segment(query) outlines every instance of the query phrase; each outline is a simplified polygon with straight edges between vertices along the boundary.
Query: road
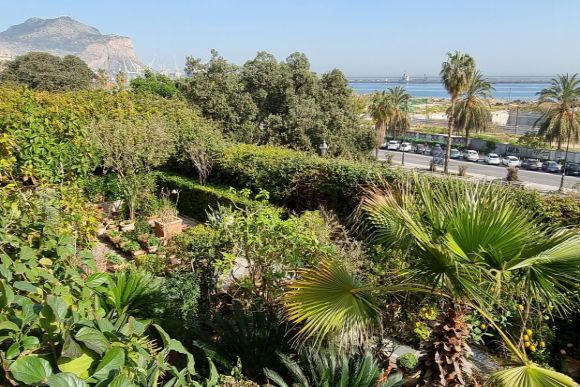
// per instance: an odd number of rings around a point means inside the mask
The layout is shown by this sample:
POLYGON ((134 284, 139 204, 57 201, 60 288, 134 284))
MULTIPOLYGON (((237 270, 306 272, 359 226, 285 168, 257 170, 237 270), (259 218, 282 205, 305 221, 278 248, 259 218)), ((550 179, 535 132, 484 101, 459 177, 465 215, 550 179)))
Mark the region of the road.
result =
MULTIPOLYGON (((477 177, 484 177, 492 179, 504 179, 507 174, 506 166, 497 166, 484 164, 482 159, 478 163, 459 160, 450 160, 450 172, 458 172, 458 166, 463 165, 467 166, 467 175, 477 177)), ((560 174, 550 173, 539 171, 533 171, 520 169, 518 173, 519 178, 522 182, 527 183, 532 188, 536 188, 542 190, 557 190, 559 187, 561 176, 560 174)), ((428 156, 411 153, 405 153, 405 168, 409 168, 428 169, 432 157, 428 156)), ((379 160, 384 160, 387 153, 393 155, 393 166, 401 166, 402 152, 394 151, 379 150, 379 160)), ((571 189, 577 189, 580 185, 580 178, 573 176, 566 176, 564 187, 571 189)), ((443 169, 443 166, 438 166, 439 171, 443 169)))

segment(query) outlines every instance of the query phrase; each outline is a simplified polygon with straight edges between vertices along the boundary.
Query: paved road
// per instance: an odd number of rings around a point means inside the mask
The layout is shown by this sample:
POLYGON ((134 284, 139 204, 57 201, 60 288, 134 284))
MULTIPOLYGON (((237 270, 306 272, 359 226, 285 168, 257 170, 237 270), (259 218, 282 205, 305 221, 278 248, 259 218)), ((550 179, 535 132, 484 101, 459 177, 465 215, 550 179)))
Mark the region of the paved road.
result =
MULTIPOLYGON (((459 165, 467 165, 467 175, 474 175, 485 176, 494 179, 502 179, 506 177, 507 171, 504 166, 485 165, 481 159, 478 163, 459 160, 450 160, 450 171, 457 172, 459 165)), ((561 174, 548 173, 541 171, 532 171, 520 169, 518 175, 521 181, 528 183, 534 188, 550 190, 557 190, 560 185, 561 174)), ((427 169, 432 158, 431 156, 421 155, 410 153, 405 153, 405 168, 412 168, 427 169)), ((379 159, 384 160, 387 153, 394 155, 393 160, 393 166, 401 165, 402 156, 402 152, 394 151, 379 150, 379 159)), ((580 186, 580 177, 565 176, 565 188, 576 189, 580 186)), ((442 165, 438 169, 442 170, 442 165)))

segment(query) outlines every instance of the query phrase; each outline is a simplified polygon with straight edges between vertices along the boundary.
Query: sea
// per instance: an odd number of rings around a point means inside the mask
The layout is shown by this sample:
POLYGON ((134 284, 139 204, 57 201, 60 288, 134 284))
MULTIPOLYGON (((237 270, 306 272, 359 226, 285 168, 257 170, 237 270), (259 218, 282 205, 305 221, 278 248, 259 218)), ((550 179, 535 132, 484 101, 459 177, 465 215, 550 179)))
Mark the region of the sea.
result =
MULTIPOLYGON (((378 91, 382 91, 397 86, 403 86, 414 98, 449 98, 449 95, 443 86, 440 82, 376 82, 352 81, 348 81, 350 86, 357 94, 369 94, 378 91)), ((495 90, 492 93, 492 98, 509 101, 520 100, 534 100, 538 97, 536 93, 551 85, 547 82, 532 82, 534 83, 521 82, 507 83, 502 82, 498 83, 491 83, 495 90)))

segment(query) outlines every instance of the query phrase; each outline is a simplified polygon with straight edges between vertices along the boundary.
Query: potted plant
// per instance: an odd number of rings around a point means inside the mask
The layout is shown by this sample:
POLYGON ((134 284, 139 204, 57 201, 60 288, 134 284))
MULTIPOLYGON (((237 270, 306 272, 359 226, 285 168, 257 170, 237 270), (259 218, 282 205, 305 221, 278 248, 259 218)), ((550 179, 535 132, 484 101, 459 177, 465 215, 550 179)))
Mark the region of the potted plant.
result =
POLYGON ((154 253, 158 250, 160 242, 161 242, 159 238, 155 236, 153 236, 149 238, 147 244, 147 251, 150 253, 154 253))
POLYGON ((114 244, 114 245, 118 245, 121 240, 121 233, 117 230, 109 230, 106 234, 110 242, 114 244))
POLYGON ((121 221, 119 225, 121 231, 124 232, 129 232, 134 230, 135 228, 135 224, 134 220, 123 220, 125 221, 121 221))
POLYGON ((179 196, 179 191, 175 190, 171 191, 167 189, 162 189, 162 207, 158 213, 158 217, 154 222, 154 227, 155 235, 160 238, 170 239, 172 237, 182 232, 183 228, 182 221, 177 215, 178 213, 176 208, 169 199, 170 195, 177 195, 177 200, 179 196))
POLYGON ((142 233, 137 236, 137 239, 139 242, 144 248, 148 246, 149 244, 150 235, 146 233, 142 233))

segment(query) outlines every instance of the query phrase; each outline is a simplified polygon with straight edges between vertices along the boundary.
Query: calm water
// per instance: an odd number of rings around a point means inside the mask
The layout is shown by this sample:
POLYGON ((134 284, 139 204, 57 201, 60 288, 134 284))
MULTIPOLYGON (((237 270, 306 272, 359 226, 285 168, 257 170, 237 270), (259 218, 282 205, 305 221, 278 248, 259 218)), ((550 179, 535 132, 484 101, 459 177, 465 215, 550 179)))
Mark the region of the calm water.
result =
MULTIPOLYGON (((381 91, 391 87, 402 86, 414 97, 450 98, 448 94, 441 83, 382 83, 360 82, 351 82, 350 85, 357 94, 368 94, 377 91, 381 91)), ((525 100, 529 100, 536 99, 536 93, 542 89, 550 85, 547 83, 497 83, 492 85, 496 90, 492 94, 492 98, 507 100, 514 100, 518 99, 525 100)))

